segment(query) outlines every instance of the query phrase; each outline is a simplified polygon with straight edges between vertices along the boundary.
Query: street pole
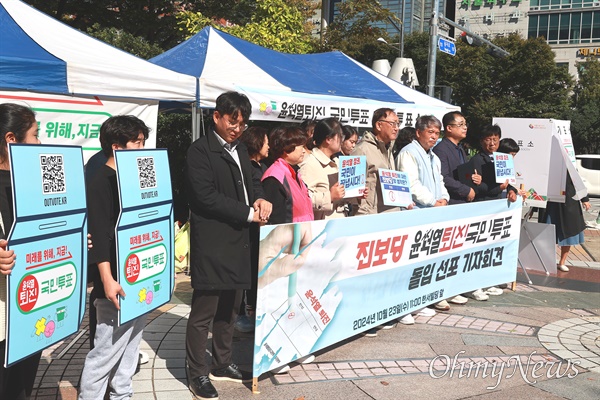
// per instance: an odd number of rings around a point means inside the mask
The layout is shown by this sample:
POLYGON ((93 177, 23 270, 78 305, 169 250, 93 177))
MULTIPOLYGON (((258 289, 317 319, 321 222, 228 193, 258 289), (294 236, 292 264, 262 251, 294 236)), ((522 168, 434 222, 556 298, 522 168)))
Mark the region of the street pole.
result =
POLYGON ((433 12, 432 16, 430 20, 430 35, 429 52, 428 63, 427 86, 427 95, 434 97, 434 91, 436 75, 436 65, 438 34, 438 16, 439 0, 432 0, 433 4, 433 12))
POLYGON ((400 58, 405 58, 403 57, 404 49, 404 32, 405 12, 405 0, 402 0, 401 17, 401 25, 402 29, 400 33, 400 58))
POLYGON ((394 28, 398 31, 400 35, 399 48, 399 54, 400 58, 403 58, 404 48, 403 42, 404 38, 403 32, 404 26, 403 21, 400 22, 400 27, 396 24, 392 18, 388 16, 387 18, 394 28))

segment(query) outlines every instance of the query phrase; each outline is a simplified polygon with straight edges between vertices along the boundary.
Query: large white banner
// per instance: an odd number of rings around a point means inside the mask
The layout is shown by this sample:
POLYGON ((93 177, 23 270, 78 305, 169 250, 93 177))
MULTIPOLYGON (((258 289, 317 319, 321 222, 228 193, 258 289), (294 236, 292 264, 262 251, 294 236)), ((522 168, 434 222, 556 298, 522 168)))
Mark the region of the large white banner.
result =
POLYGON ((94 96, 70 96, 11 91, 0 91, 0 103, 15 103, 29 107, 35 112, 39 127, 39 139, 44 144, 76 145, 83 147, 84 162, 100 150, 99 133, 100 127, 105 120, 114 115, 133 115, 141 119, 151 129, 149 138, 146 142, 145 148, 156 148, 156 133, 158 109, 158 101, 135 99, 112 99, 108 100, 104 97, 94 96))
POLYGON ((521 202, 511 203, 500 200, 338 219, 261 227, 254 361, 254 377, 294 360, 446 298, 477 289, 515 280, 519 245, 521 202))

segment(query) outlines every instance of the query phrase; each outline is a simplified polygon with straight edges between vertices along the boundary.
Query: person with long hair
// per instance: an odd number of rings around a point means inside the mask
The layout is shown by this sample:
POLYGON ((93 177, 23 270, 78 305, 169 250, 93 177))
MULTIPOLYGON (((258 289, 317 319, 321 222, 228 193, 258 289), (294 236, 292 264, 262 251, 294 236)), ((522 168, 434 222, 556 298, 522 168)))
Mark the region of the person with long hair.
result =
POLYGON ((339 169, 337 163, 332 159, 340 150, 343 136, 341 123, 335 118, 327 118, 318 122, 314 129, 313 139, 315 146, 300 167, 300 171, 307 186, 312 203, 315 220, 338 218, 346 216, 345 209, 346 200, 344 202, 345 189, 337 180, 339 169))
MULTIPOLYGON (((0 282, 0 358, 4 360, 6 348, 6 313, 7 285, 5 276, 10 274, 15 264, 16 256, 12 250, 6 251, 7 243, 6 238, 14 221, 12 205, 12 187, 10 177, 10 162, 8 154, 8 143, 39 144, 38 131, 38 125, 33 111, 27 107, 11 103, 0 104, 0 271, 2 275, 0 282)), ((7 368, 0 362, 0 399, 22 400, 29 399, 32 392, 41 354, 41 352, 37 352, 7 368)))

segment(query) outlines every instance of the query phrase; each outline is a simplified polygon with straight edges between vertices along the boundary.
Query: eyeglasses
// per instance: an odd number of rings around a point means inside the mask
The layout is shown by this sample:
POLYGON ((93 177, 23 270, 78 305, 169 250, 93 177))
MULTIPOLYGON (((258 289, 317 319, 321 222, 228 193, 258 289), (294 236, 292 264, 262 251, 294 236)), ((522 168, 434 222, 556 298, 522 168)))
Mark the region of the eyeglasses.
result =
POLYGON ((462 123, 458 124, 448 124, 446 125, 457 126, 459 128, 466 128, 464 129, 468 128, 469 124, 467 123, 462 123))
POLYGON ((482 141, 487 144, 495 144, 499 143, 499 139, 497 138, 489 137, 482 140, 482 141))
POLYGON ((248 129, 248 125, 246 124, 235 124, 231 122, 228 120, 226 120, 228 128, 227 129, 231 131, 239 130, 243 131, 242 132, 247 130, 248 129))
POLYGON ((376 122, 385 122, 389 124, 390 124, 391 127, 394 128, 398 129, 400 127, 400 123, 395 121, 381 120, 380 120, 376 122))

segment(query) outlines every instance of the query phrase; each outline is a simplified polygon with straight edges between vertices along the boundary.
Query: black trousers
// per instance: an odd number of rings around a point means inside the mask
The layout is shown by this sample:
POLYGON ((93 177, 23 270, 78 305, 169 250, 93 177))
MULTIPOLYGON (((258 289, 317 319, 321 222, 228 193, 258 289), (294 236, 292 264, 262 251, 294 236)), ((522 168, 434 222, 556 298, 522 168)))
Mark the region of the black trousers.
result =
POLYGON ((234 329, 234 324, 242 294, 242 290, 202 290, 194 289, 190 315, 188 321, 186 333, 186 353, 190 380, 203 375, 208 375, 211 369, 223 368, 231 364, 231 352, 234 329), (206 355, 209 327, 212 320, 213 325, 212 332, 212 361, 210 366, 207 362, 206 355))
POLYGON ((13 400, 25 400, 30 398, 32 392, 37 371, 42 352, 35 353, 29 357, 18 362, 7 368, 3 367, 3 362, 5 355, 6 346, 6 341, 0 341, 0 356, 2 361, 0 364, 0 399, 13 400))

